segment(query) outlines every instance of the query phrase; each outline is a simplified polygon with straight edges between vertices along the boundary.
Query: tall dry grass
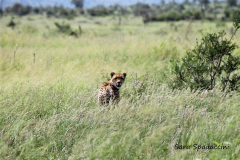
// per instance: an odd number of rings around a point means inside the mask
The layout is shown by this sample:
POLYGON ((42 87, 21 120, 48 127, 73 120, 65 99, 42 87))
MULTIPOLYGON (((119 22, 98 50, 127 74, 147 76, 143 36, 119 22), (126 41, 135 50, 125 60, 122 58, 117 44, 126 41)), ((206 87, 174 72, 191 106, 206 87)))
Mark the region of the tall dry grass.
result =
MULTIPOLYGON (((97 19, 80 18, 67 22, 77 29, 79 20, 88 22, 81 24, 83 31, 82 37, 76 38, 57 33, 54 29, 53 21, 63 21, 58 19, 46 19, 40 16, 32 16, 33 21, 28 21, 26 17, 15 19, 19 23, 14 31, 4 26, 10 17, 0 19, 0 101, 0 159, 239 159, 239 101, 240 97, 239 93, 234 92, 224 97, 218 88, 210 91, 192 93, 188 90, 182 91, 172 91, 166 86, 167 79, 164 75, 169 76, 169 59, 178 59, 182 57, 187 49, 194 46, 196 38, 200 39, 205 32, 213 32, 225 29, 230 33, 231 24, 227 23, 225 27, 216 27, 216 23, 204 22, 192 22, 192 27, 188 34, 189 42, 185 39, 188 23, 181 21, 173 24, 165 22, 161 23, 152 23, 144 26, 139 19, 125 19, 120 29, 114 29, 114 20, 108 17, 97 19), (121 91, 121 101, 114 110, 111 106, 104 108, 99 107, 97 103, 97 95, 98 89, 108 78, 110 71, 119 72, 128 72, 127 79, 121 91), (194 149, 193 144, 204 145, 214 145, 229 146, 229 149, 194 149), (191 146, 191 149, 176 149, 175 144, 191 146), (93 21, 101 21, 103 25, 96 25, 93 21), (18 46, 13 58, 16 42, 18 46), (137 73, 137 82, 134 74, 137 73), (33 54, 35 53, 35 64, 33 54)), ((235 38, 235 42, 239 43, 239 33, 235 38)), ((234 54, 240 54, 238 49, 234 54)))

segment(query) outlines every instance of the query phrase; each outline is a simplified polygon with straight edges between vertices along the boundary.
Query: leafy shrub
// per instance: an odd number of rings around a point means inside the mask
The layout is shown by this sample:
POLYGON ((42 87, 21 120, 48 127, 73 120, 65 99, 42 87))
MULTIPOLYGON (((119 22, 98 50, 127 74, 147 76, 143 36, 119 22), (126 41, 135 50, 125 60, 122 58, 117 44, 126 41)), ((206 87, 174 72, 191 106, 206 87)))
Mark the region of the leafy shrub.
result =
POLYGON ((212 16, 206 16, 205 19, 210 21, 214 21, 215 18, 212 16))
POLYGON ((52 10, 48 10, 46 13, 48 18, 51 18, 49 17, 54 16, 54 12, 52 10))
POLYGON ((40 8, 39 7, 35 7, 34 9, 33 7, 33 11, 35 14, 39 14, 40 12, 40 8))
POLYGON ((69 24, 65 24, 65 22, 62 22, 62 24, 60 24, 57 22, 54 23, 57 28, 59 32, 64 33, 69 33, 73 30, 71 30, 71 26, 69 24))
POLYGON ((225 17, 228 18, 229 18, 231 13, 230 10, 225 10, 224 13, 225 17))
POLYGON ((69 19, 73 18, 77 16, 77 14, 76 10, 72 9, 69 11, 68 19, 69 17, 69 19))
POLYGON ((176 11, 172 11, 166 14, 160 14, 157 16, 152 17, 151 20, 154 21, 177 21, 181 20, 188 19, 192 18, 197 20, 200 19, 201 19, 201 13, 197 11, 196 12, 188 11, 187 11, 183 13, 177 13, 176 11))
POLYGON ((61 7, 60 12, 60 16, 67 17, 69 15, 68 10, 63 7, 61 7))
POLYGON ((77 12, 73 9, 69 10, 63 7, 61 7, 59 13, 60 11, 60 16, 68 19, 72 19, 77 16, 77 12))
POLYGON ((17 24, 13 21, 14 19, 14 17, 12 17, 10 21, 7 25, 7 26, 12 28, 13 30, 14 28, 16 25, 17 24))
POLYGON ((17 15, 21 16, 29 14, 31 10, 31 6, 24 6, 20 3, 16 3, 10 8, 10 12, 12 12, 16 14, 17 15))
POLYGON ((58 32, 66 34, 76 36, 74 37, 78 37, 78 34, 76 33, 77 32, 72 30, 70 25, 65 23, 66 22, 62 22, 62 24, 60 24, 56 22, 54 23, 58 30, 58 32))
POLYGON ((178 21, 182 19, 183 19, 182 14, 178 14, 176 11, 172 11, 168 13, 166 17, 166 20, 169 21, 178 21))
POLYGON ((225 31, 220 31, 222 32, 212 34, 208 34, 202 38, 201 43, 193 49, 188 51, 186 56, 182 59, 180 64, 177 62, 173 63, 172 67, 172 71, 174 75, 174 79, 169 84, 172 89, 183 89, 188 87, 192 90, 202 89, 211 90, 215 87, 218 80, 221 84, 222 91, 229 90, 238 90, 240 86, 240 76, 235 72, 239 69, 240 63, 240 56, 234 56, 232 53, 237 46, 236 44, 231 42, 232 39, 236 32, 240 27, 240 17, 236 13, 234 20, 234 26, 235 30, 230 40, 223 37, 226 35, 225 31))
POLYGON ((106 7, 102 5, 99 5, 93 8, 88 9, 87 12, 92 16, 106 16, 110 14, 110 13, 106 7))
POLYGON ((3 15, 3 11, 0 7, 0 15, 2 16, 3 15))
POLYGON ((188 19, 192 17, 193 19, 198 20, 202 18, 201 16, 201 12, 197 11, 187 11, 183 13, 183 15, 184 19, 188 19))
POLYGON ((232 10, 231 13, 231 18, 234 19, 236 14, 240 15, 240 10, 232 10))
POLYGON ((228 7, 229 6, 237 6, 237 0, 227 0, 228 7))

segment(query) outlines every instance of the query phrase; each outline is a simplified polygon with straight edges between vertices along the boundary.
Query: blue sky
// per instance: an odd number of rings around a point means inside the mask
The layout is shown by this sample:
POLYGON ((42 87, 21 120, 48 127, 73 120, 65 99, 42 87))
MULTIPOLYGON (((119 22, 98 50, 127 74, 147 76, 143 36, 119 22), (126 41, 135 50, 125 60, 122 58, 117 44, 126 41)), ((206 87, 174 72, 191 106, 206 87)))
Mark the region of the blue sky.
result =
MULTIPOLYGON (((75 7, 70 3, 72 1, 70 0, 4 0, 4 7, 12 5, 17 2, 24 4, 22 5, 40 6, 44 6, 51 5, 49 6, 58 5, 62 5, 69 8, 75 7)), ((97 5, 102 4, 106 6, 117 4, 124 6, 126 6, 140 2, 152 4, 159 4, 160 2, 160 0, 85 0, 84 7, 86 8, 93 7, 97 5)), ((179 1, 181 2, 181 0, 176 0, 176 2, 179 1)), ((171 0, 167 0, 165 1, 169 1, 171 0)))
MULTIPOLYGON (((14 3, 18 2, 24 4, 22 5, 40 6, 51 6, 58 5, 56 6, 62 5, 65 7, 69 8, 73 8, 75 6, 71 4, 71 0, 4 0, 4 7, 13 5, 14 3)), ((84 7, 84 8, 88 8, 96 6, 102 4, 106 6, 117 4, 124 6, 126 6, 134 4, 138 2, 146 3, 151 4, 160 4, 160 0, 85 0, 84 7)), ((185 1, 183 0, 175 0, 175 2, 179 3, 185 1)), ((171 0, 164 0, 167 2, 173 1, 171 0)), ((223 0, 218 0, 221 1, 225 1, 223 0)), ((191 1, 193 0, 189 0, 191 1)))

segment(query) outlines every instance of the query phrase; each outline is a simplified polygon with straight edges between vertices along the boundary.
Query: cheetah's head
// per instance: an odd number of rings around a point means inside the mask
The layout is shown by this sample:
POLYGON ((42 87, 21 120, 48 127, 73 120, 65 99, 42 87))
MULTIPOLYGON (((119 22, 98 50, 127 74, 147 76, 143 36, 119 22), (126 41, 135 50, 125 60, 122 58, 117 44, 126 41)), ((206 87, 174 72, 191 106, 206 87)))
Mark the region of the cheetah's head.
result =
POLYGON ((119 89, 123 86, 122 85, 124 82, 127 74, 126 73, 120 74, 116 74, 113 72, 111 72, 110 76, 111 74, 111 81, 114 86, 118 89, 119 89))

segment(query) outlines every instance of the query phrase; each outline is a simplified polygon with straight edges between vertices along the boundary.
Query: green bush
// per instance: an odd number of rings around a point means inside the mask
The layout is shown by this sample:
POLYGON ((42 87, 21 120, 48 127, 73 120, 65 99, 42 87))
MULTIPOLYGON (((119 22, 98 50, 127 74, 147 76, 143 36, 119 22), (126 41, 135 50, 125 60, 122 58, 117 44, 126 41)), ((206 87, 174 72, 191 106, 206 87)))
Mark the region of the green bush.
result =
POLYGON ((46 13, 48 18, 51 18, 49 17, 54 16, 54 12, 52 10, 48 10, 46 13))
POLYGON ((179 13, 175 11, 170 11, 172 12, 168 12, 167 14, 160 14, 157 16, 155 16, 151 18, 151 21, 177 21, 181 20, 188 19, 192 18, 197 20, 200 19, 201 19, 201 13, 197 11, 191 12, 193 11, 187 11, 183 13, 179 13))
POLYGON ((240 56, 235 56, 231 53, 236 49, 237 45, 231 41, 236 32, 240 27, 240 17, 236 13, 234 20, 234 24, 235 30, 230 40, 224 38, 227 32, 223 31, 218 33, 208 34, 202 38, 201 43, 193 49, 188 51, 186 56, 182 59, 180 64, 176 62, 172 64, 172 72, 174 76, 173 80, 169 84, 172 89, 180 89, 189 88, 192 90, 202 89, 211 90, 215 87, 217 82, 220 82, 222 91, 228 90, 238 90, 240 86, 240 76, 236 73, 240 66, 240 56))
POLYGON ((224 13, 225 17, 228 18, 230 17, 231 11, 229 10, 225 10, 224 13))
POLYGON ((14 21, 14 17, 12 17, 10 21, 7 25, 7 26, 12 28, 13 30, 16 25, 16 23, 14 21))
POLYGON ((60 9, 60 16, 66 17, 70 15, 69 14, 68 10, 63 7, 60 9))
POLYGON ((201 19, 201 12, 197 11, 191 11, 187 10, 189 11, 185 11, 183 14, 184 19, 188 19, 192 17, 194 17, 192 18, 198 20, 201 19))
POLYGON ((56 22, 54 23, 57 28, 58 32, 65 34, 71 35, 77 37, 78 37, 78 35, 76 31, 73 31, 70 25, 71 24, 67 24, 64 22, 61 23, 63 24, 60 24, 56 22))
POLYGON ((104 6, 103 5, 99 5, 93 8, 88 9, 87 12, 92 16, 106 16, 110 14, 109 10, 104 6))
POLYGON ((231 13, 231 18, 234 19, 236 14, 240 15, 240 10, 232 10, 231 13))
POLYGON ((205 19, 210 21, 214 21, 216 19, 212 16, 206 16, 205 19))
POLYGON ((39 7, 35 7, 33 10, 33 11, 35 14, 39 14, 41 10, 40 9, 39 7))
POLYGON ((0 7, 0 15, 2 16, 3 15, 3 11, 0 7))
POLYGON ((10 8, 10 12, 11 12, 17 15, 21 16, 26 15, 30 13, 32 8, 31 6, 24 6, 20 3, 16 3, 10 8))
POLYGON ((169 21, 178 21, 182 19, 183 19, 182 14, 178 14, 176 11, 172 11, 168 13, 166 17, 166 20, 169 21))

